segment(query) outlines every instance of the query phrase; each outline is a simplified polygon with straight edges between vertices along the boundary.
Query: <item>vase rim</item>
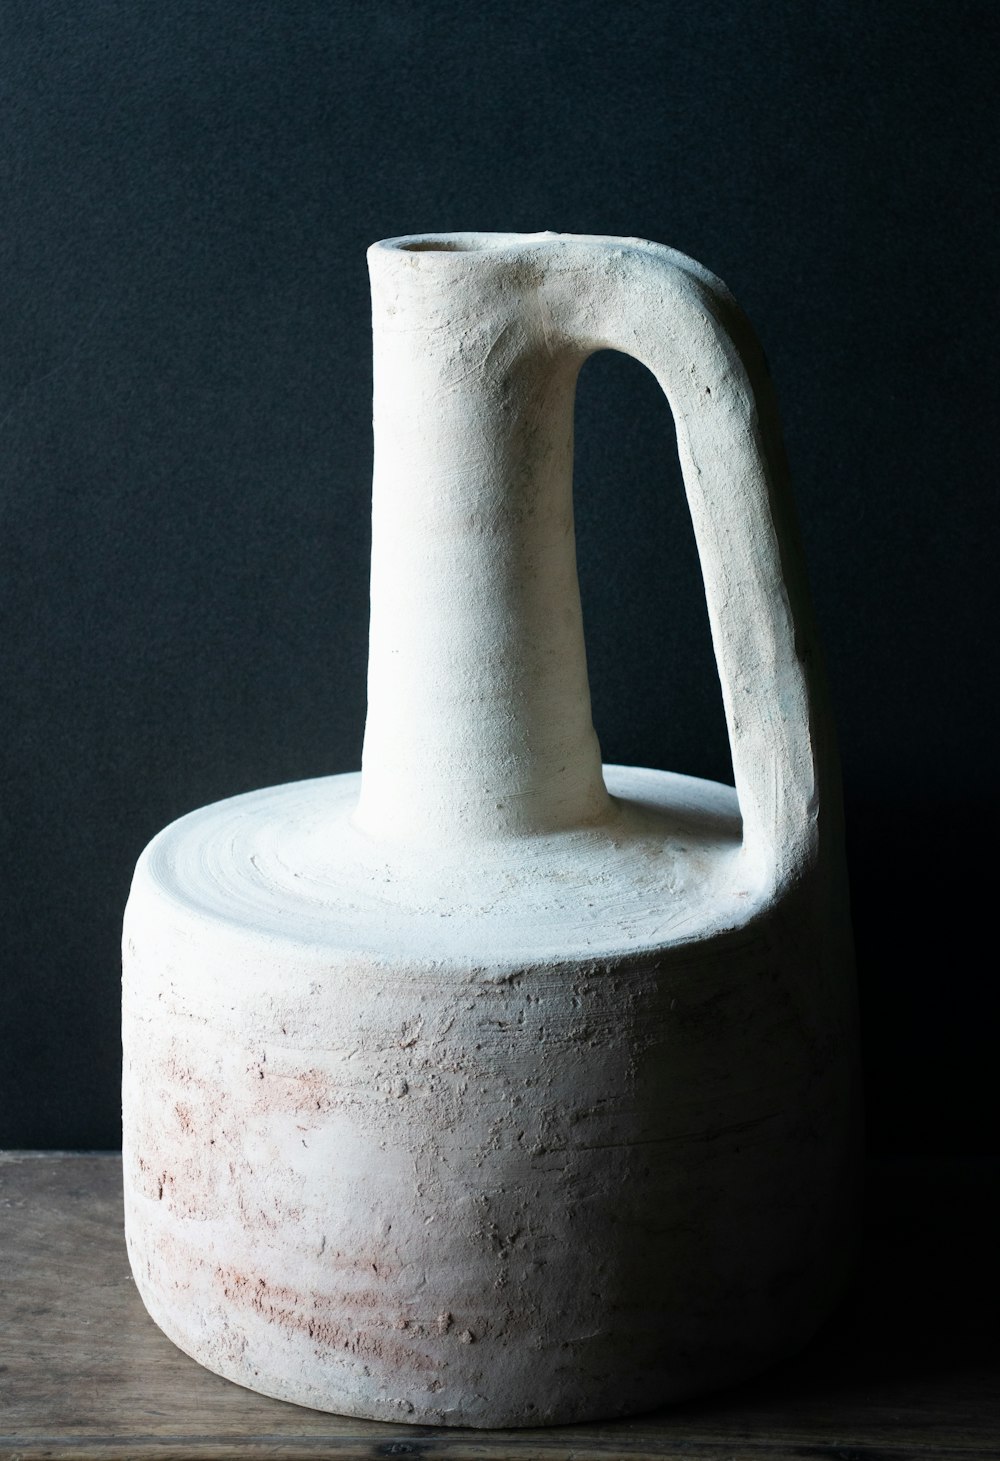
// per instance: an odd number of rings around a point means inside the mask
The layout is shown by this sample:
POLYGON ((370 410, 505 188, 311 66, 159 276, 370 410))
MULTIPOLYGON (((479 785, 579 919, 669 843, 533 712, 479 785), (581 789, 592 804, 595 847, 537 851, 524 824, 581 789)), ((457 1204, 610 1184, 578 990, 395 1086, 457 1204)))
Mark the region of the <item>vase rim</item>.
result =
POLYGON ((465 254, 472 253, 491 253, 516 249, 529 245, 575 240, 579 236, 546 231, 532 233, 472 231, 466 232, 433 233, 406 235, 381 240, 371 246, 373 250, 392 252, 465 254))

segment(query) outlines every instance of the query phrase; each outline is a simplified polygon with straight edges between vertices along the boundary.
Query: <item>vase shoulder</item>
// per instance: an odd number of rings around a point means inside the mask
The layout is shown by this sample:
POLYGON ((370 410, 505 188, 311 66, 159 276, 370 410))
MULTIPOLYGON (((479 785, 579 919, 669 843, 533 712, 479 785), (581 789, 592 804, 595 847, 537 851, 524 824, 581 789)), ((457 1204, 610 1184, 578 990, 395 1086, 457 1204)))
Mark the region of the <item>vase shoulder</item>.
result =
POLYGON ((720 784, 660 771, 610 766, 604 768, 613 811, 597 825, 562 833, 479 844, 473 852, 461 841, 452 848, 391 848, 359 831, 352 822, 361 778, 354 773, 268 788, 216 803, 177 820, 154 839, 138 865, 127 922, 143 924, 160 917, 179 919, 209 938, 213 925, 227 941, 242 929, 249 943, 293 944, 324 957, 334 952, 382 962, 400 959, 457 964, 593 959, 666 947, 734 929, 753 919, 767 898, 742 854, 736 792, 720 784))

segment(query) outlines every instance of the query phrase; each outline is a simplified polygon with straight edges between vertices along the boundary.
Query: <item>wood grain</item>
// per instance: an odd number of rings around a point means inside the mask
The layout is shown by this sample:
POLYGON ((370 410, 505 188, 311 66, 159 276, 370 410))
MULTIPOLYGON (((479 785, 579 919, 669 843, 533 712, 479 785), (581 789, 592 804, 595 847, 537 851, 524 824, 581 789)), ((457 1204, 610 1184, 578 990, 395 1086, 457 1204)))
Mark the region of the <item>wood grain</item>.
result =
POLYGON ((231 1458, 419 1458, 595 1461, 618 1457, 667 1461, 886 1461, 889 1457, 941 1461, 1000 1456, 1000 1345, 994 1248, 1000 1225, 997 1171, 987 1164, 904 1164, 872 1172, 867 1239, 853 1294, 834 1323, 798 1358, 737 1390, 628 1422, 509 1432, 443 1430, 350 1420, 268 1400, 211 1375, 174 1348, 147 1318, 131 1281, 122 1238, 120 1159, 115 1155, 0 1153, 0 1456, 10 1461, 88 1457, 88 1461, 227 1461, 231 1458))

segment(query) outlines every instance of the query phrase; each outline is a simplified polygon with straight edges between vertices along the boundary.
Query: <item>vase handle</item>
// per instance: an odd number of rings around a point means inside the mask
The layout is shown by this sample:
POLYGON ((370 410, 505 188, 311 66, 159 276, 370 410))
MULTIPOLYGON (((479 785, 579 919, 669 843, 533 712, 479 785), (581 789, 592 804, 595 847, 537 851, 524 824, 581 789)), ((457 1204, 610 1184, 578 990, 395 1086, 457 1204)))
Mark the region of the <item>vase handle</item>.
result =
POLYGON ((832 727, 823 689, 774 396, 763 353, 748 322, 723 283, 691 259, 667 248, 639 240, 566 239, 558 266, 546 271, 539 298, 552 349, 568 348, 583 357, 607 347, 633 356, 653 371, 667 397, 675 418, 680 461, 699 554, 743 823, 744 850, 761 877, 783 888, 814 862, 829 833, 839 837, 839 780, 832 727))

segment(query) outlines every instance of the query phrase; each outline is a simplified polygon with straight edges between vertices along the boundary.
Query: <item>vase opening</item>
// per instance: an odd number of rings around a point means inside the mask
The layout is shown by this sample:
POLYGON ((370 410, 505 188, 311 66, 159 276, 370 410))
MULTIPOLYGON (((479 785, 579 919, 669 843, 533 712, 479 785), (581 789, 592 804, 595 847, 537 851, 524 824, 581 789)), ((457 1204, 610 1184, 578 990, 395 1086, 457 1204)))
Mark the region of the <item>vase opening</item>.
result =
POLYGON ((400 245, 403 250, 409 252, 457 252, 470 251, 482 246, 442 239, 433 241, 422 241, 400 245))
POLYGON ((386 240, 382 246, 406 252, 481 253, 508 249, 530 243, 547 242, 559 237, 551 233, 532 234, 477 232, 478 233, 446 234, 434 236, 410 236, 394 240, 386 240))

